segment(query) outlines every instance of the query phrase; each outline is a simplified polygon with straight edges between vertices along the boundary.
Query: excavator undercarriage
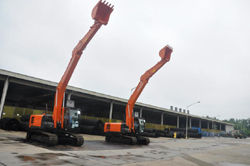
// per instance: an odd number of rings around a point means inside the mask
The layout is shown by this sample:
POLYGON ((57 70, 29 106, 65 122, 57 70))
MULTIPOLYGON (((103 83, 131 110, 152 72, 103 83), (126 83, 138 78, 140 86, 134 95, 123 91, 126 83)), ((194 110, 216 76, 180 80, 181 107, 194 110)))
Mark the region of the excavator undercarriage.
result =
POLYGON ((106 135, 105 141, 108 142, 112 142, 125 144, 136 145, 134 144, 143 145, 148 145, 150 142, 149 138, 147 138, 141 135, 141 134, 144 130, 145 124, 145 120, 141 118, 134 118, 134 132, 130 132, 129 127, 124 123, 106 123, 104 128, 106 135))
POLYGON ((136 136, 126 135, 118 133, 117 134, 111 133, 106 133, 105 141, 108 142, 120 143, 124 144, 135 145, 135 144, 142 145, 148 145, 150 143, 150 139, 149 138, 138 135, 136 136))
POLYGON ((78 134, 74 134, 70 132, 68 132, 64 130, 59 129, 52 131, 48 132, 41 130, 33 129, 35 130, 29 129, 31 130, 27 131, 27 135, 26 137, 27 141, 31 142, 36 141, 34 142, 38 142, 47 146, 54 146, 59 144, 64 145, 81 146, 84 142, 84 140, 82 136, 78 134))
POLYGON ((77 146, 81 146, 84 142, 84 140, 82 136, 78 134, 75 134, 74 131, 77 132, 77 129, 79 129, 79 124, 78 119, 79 121, 79 115, 73 116, 68 113, 69 111, 75 113, 79 110, 69 109, 66 112, 65 116, 67 120, 64 121, 64 128, 61 128, 59 124, 57 128, 54 128, 54 125, 52 115, 48 114, 47 115, 43 115, 40 122, 41 126, 35 126, 35 122, 33 116, 31 116, 30 123, 30 128, 28 129, 26 137, 27 141, 32 142, 38 142, 48 146, 53 146, 59 144, 77 146))

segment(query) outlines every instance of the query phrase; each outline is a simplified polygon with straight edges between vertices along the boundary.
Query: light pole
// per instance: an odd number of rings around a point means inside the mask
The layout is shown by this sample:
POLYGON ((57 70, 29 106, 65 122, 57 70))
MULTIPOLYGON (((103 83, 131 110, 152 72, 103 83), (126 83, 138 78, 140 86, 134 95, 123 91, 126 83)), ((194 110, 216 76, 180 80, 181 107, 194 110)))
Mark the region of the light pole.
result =
MULTIPOLYGON (((188 113, 186 116, 186 138, 187 140, 188 130, 188 113)), ((198 101, 196 102, 191 104, 186 107, 187 112, 188 110, 188 108, 196 104, 200 103, 200 101, 198 101)), ((190 127, 191 127, 191 126, 190 125, 190 127)))

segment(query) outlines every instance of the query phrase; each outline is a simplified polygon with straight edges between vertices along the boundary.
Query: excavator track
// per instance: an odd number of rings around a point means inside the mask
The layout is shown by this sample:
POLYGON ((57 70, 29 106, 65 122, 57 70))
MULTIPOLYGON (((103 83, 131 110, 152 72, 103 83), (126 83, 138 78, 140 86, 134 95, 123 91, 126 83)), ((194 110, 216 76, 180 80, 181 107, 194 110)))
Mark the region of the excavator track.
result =
POLYGON ((146 137, 141 136, 137 136, 137 144, 142 145, 148 145, 150 143, 150 139, 146 137))
POLYGON ((105 140, 106 142, 119 143, 125 144, 132 145, 138 144, 137 139, 137 138, 133 136, 121 135, 107 135, 105 138, 105 140))
POLYGON ((75 134, 76 138, 75 146, 79 146, 83 145, 84 141, 83 137, 80 135, 76 135, 75 134))
POLYGON ((64 145, 80 146, 83 145, 84 141, 83 137, 82 136, 78 134, 74 134, 67 132, 59 131, 61 132, 53 133, 42 131, 33 131, 31 130, 27 132, 27 136, 26 137, 27 141, 32 142, 38 142, 43 144, 47 146, 54 146, 59 144, 64 145))
POLYGON ((47 132, 41 131, 28 131, 26 137, 27 141, 31 142, 35 141, 33 142, 38 142, 46 145, 47 146, 54 146, 58 144, 58 136, 55 134, 47 132))
POLYGON ((76 146, 80 146, 83 145, 84 141, 84 139, 81 135, 77 134, 75 134, 68 132, 64 131, 60 131, 59 133, 58 131, 58 140, 59 144, 76 146))

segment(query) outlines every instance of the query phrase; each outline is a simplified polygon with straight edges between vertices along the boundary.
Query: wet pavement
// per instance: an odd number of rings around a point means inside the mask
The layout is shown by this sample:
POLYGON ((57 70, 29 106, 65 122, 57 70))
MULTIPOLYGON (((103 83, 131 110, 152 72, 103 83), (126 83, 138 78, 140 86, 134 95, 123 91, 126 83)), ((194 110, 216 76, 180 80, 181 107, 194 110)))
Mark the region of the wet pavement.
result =
POLYGON ((160 166, 164 165, 185 166, 212 166, 216 165, 221 166, 243 166, 250 165, 250 139, 219 138, 217 137, 212 138, 192 139, 187 140, 183 139, 157 138, 150 138, 151 142, 148 146, 132 145, 124 145, 112 143, 106 143, 103 136, 83 135, 85 142, 83 146, 79 147, 66 146, 60 145, 53 147, 47 147, 37 143, 27 143, 25 140, 25 132, 17 132, 0 130, 0 166, 13 165, 36 165, 40 166, 61 165, 78 165, 87 166, 100 165, 107 166, 112 165, 135 166, 160 166))

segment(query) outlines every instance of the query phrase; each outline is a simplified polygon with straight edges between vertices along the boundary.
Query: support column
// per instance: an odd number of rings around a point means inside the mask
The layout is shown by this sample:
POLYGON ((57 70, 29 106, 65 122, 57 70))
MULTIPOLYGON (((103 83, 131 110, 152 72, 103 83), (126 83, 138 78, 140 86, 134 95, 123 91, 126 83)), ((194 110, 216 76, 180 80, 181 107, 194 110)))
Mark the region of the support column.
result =
POLYGON ((209 129, 209 120, 207 123, 207 129, 209 129))
POLYGON ((162 113, 161 116, 161 125, 163 126, 164 113, 162 113))
POLYGON ((143 109, 141 107, 140 112, 140 118, 142 118, 142 111, 143 109))
POLYGON ((202 127, 201 122, 201 118, 199 121, 199 128, 201 128, 202 127))
POLYGON ((6 97, 9 84, 9 78, 7 77, 5 81, 2 94, 0 106, 0 120, 2 118, 2 114, 5 102, 6 97))
POLYGON ((192 128, 192 120, 190 116, 189 127, 190 128, 192 128))
POLYGON ((113 102, 110 103, 110 108, 109 121, 110 123, 112 121, 112 117, 113 107, 113 102))
POLYGON ((214 125, 212 120, 212 129, 214 129, 214 125))
POLYGON ((186 140, 188 137, 187 138, 188 135, 188 116, 186 114, 186 140))
POLYGON ((219 128, 221 132, 221 127, 222 129, 221 124, 220 122, 220 127, 219 128))
POLYGON ((177 116, 177 125, 176 125, 178 129, 179 127, 179 116, 177 116))

